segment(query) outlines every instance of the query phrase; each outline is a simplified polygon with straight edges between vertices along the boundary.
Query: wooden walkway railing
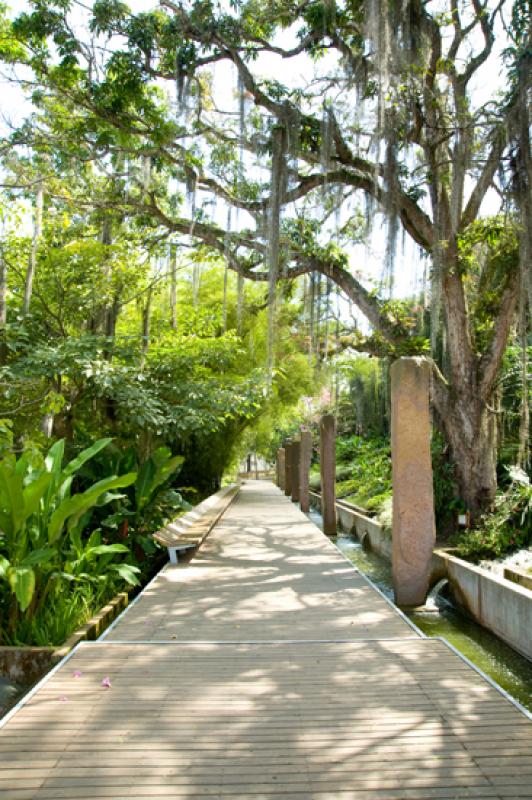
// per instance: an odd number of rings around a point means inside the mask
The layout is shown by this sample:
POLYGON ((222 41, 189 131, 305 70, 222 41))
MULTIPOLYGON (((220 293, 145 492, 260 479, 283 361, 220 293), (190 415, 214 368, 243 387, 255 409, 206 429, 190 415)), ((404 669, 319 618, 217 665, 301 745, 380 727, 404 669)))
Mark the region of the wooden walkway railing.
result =
POLYGON ((3 800, 81 798, 248 798, 254 800, 428 800, 432 798, 532 798, 532 726, 528 717, 441 640, 425 638, 349 564, 331 542, 269 482, 247 483, 189 564, 168 565, 100 642, 83 644, 51 674, 0 731, 0 795, 3 800))

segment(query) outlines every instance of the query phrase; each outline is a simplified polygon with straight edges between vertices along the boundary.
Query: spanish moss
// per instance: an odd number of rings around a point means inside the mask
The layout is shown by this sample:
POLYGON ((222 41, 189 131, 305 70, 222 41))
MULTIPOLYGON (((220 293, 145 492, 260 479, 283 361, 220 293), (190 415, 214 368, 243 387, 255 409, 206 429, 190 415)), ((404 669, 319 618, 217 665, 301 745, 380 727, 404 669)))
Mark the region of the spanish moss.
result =
POLYGON ((276 292, 279 273, 280 239, 280 232, 281 214, 286 188, 286 170, 287 138, 285 126, 276 125, 272 131, 272 160, 270 197, 268 221, 268 244, 267 251, 269 280, 268 297, 268 331, 267 364, 268 385, 271 387, 275 357, 276 292))

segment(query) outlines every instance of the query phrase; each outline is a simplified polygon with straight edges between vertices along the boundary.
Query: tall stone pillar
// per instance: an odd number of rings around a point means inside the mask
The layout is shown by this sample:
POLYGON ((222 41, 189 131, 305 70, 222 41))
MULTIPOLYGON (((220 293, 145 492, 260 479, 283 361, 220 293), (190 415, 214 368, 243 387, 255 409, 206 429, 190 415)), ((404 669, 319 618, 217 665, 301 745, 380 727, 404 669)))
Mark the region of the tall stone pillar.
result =
POLYGON ((435 526, 432 469, 430 446, 429 389, 430 366, 424 358, 403 357, 395 361, 391 368, 391 388, 392 410, 391 428, 392 438, 393 521, 392 548, 392 570, 395 601, 399 606, 417 606, 425 602, 429 584, 431 558, 436 536, 435 526))
POLYGON ((291 498, 293 502, 299 502, 300 492, 300 487, 299 483, 300 477, 300 440, 294 439, 292 446, 291 456, 292 464, 292 475, 291 498))
POLYGON ((336 474, 335 442, 336 436, 336 423, 334 415, 326 414, 320 418, 320 463, 321 485, 321 499, 323 526, 324 533, 328 535, 336 535, 337 530, 336 521, 336 494, 335 490, 336 474))
POLYGON ((285 454, 285 463, 284 486, 284 492, 286 496, 291 496, 292 488, 292 443, 291 439, 287 439, 284 446, 285 454))
POLYGON ((307 514, 310 508, 309 483, 309 476, 312 454, 312 436, 310 431, 306 429, 302 429, 301 433, 300 448, 300 475, 299 479, 300 491, 300 509, 307 514))
POLYGON ((285 468, 285 448, 279 448, 277 455, 277 484, 284 492, 285 468))

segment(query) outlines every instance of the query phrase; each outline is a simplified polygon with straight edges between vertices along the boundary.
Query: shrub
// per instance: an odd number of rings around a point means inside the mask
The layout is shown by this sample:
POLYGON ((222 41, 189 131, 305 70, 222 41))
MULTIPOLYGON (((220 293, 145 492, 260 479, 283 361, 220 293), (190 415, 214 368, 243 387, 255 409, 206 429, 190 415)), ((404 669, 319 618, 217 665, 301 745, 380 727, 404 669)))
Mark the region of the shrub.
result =
POLYGON ((485 558, 499 557, 530 544, 532 540, 532 488, 528 476, 517 467, 511 467, 509 471, 511 482, 507 489, 498 493, 493 511, 481 517, 475 528, 463 532, 455 537, 454 542, 459 556, 475 561, 485 558))
MULTIPOLYGON (((24 453, 18 458, 8 453, 0 462, 0 605, 3 622, 1 633, 4 642, 17 643, 24 638, 23 631, 39 631, 39 621, 47 603, 51 604, 57 618, 69 617, 70 589, 87 590, 86 595, 102 597, 108 587, 124 581, 135 584, 137 568, 116 558, 130 552, 124 544, 103 544, 99 531, 94 531, 87 539, 82 535, 90 522, 93 509, 105 505, 121 496, 115 491, 133 484, 137 473, 107 476, 78 492, 73 491, 73 481, 83 465, 109 444, 110 439, 100 439, 64 466, 64 441, 60 440, 51 447, 46 458, 34 453, 24 453)), ((45 644, 40 636, 38 641, 25 643, 45 644)))

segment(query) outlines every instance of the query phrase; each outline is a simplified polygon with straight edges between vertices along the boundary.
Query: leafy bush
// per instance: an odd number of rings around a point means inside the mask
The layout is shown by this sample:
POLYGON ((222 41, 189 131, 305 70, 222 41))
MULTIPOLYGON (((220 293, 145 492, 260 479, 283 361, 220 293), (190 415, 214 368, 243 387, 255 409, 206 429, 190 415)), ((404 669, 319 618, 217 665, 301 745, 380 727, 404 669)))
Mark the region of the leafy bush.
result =
MULTIPOLYGON (((22 630, 39 632, 39 621, 47 603, 51 604, 57 617, 69 616, 70 588, 88 587, 88 595, 101 598, 110 587, 125 580, 131 584, 136 584, 138 568, 116 560, 117 556, 130 553, 126 545, 103 543, 99 531, 95 531, 85 540, 82 535, 90 522, 93 509, 104 506, 122 496, 114 491, 131 485, 138 476, 133 472, 118 476, 110 475, 77 492, 73 492, 73 481, 82 466, 109 444, 110 439, 100 439, 63 467, 64 441, 60 440, 53 445, 45 458, 34 453, 25 452, 18 459, 10 453, 0 461, 0 605, 3 622, 1 633, 4 641, 16 643, 23 639, 22 630)), ((33 640, 37 644, 44 644, 40 635, 33 640)))
MULTIPOLYGON (((386 525, 391 527, 391 508, 390 504, 392 496, 391 449, 388 437, 379 437, 365 438, 356 436, 338 438, 336 450, 337 456, 337 497, 358 506, 379 517, 382 515, 386 525)), ((457 497, 453 466, 449 458, 443 438, 435 431, 432 441, 432 456, 434 475, 434 492, 436 521, 439 534, 454 525, 455 515, 463 507, 457 497)))
POLYGON ((164 446, 157 449, 147 458, 139 462, 137 448, 131 447, 124 451, 112 444, 100 454, 84 469, 83 476, 85 480, 93 480, 96 476, 110 472, 119 474, 136 472, 136 480, 101 513, 98 514, 98 523, 106 533, 108 538, 126 542, 135 550, 139 558, 143 560, 143 554, 153 554, 157 548, 149 534, 160 528, 171 518, 177 516, 179 511, 189 507, 179 492, 169 486, 181 468, 184 457, 172 455, 170 449, 164 446))
POLYGON ((435 430, 432 435, 431 448, 433 475, 433 484, 435 513, 438 535, 445 537, 454 532, 456 525, 456 514, 465 512, 465 506, 458 496, 457 484, 455 478, 455 469, 450 457, 449 450, 442 435, 435 430))
POLYGON ((532 486, 527 475, 520 468, 512 467, 509 471, 511 482, 507 489, 497 495, 493 512, 483 516, 475 527, 456 536, 454 542, 458 555, 469 560, 477 561, 483 558, 499 557, 532 543, 532 486))
POLYGON ((391 467, 390 444, 388 439, 377 437, 366 439, 356 436, 337 439, 337 497, 362 507, 373 513, 379 513, 391 496, 391 467))

